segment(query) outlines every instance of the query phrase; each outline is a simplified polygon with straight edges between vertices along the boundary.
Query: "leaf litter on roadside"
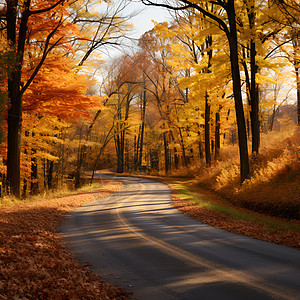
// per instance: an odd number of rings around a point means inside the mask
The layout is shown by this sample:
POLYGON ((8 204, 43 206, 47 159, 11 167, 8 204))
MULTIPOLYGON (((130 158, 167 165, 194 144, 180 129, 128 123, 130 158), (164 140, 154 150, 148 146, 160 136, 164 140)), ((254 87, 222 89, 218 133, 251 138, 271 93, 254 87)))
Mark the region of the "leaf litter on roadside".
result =
POLYGON ((268 228, 262 223, 251 223, 241 219, 237 219, 231 218, 226 215, 221 213, 193 203, 184 200, 177 196, 176 191, 177 190, 173 190, 172 195, 172 202, 175 207, 183 213, 199 221, 223 230, 235 233, 270 242, 278 244, 289 247, 296 248, 300 249, 300 236, 299 232, 284 232, 275 228, 273 229, 268 228))
POLYGON ((0 209, 0 299, 126 299, 130 296, 128 292, 105 282, 89 270, 88 266, 81 266, 77 260, 69 253, 62 240, 62 236, 57 231, 58 225, 67 212, 96 199, 110 195, 106 190, 115 191, 119 189, 119 184, 115 182, 107 182, 102 189, 87 193, 20 204, 0 209))

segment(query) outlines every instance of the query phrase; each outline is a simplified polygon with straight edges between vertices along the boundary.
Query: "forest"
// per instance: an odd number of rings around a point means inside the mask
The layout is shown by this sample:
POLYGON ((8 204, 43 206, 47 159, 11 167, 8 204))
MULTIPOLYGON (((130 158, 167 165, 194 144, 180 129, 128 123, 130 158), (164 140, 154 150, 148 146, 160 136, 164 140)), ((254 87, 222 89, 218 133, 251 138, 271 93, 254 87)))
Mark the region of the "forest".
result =
POLYGON ((195 178, 200 185, 229 197, 239 195, 247 207, 295 218, 299 212, 299 152, 300 88, 299 70, 300 56, 300 9, 298 0, 189 1, 165 2, 140 1, 147 5, 164 7, 169 10, 170 18, 168 22, 156 23, 137 40, 131 39, 133 13, 127 13, 128 2, 78 0, 70 1, 60 0, 32 1, 0 0, 0 44, 1 158, 0 163, 1 197, 24 198, 67 186, 80 187, 83 182, 92 181, 96 170, 109 169, 119 173, 188 177, 195 178), (274 185, 292 191, 292 197, 277 195, 272 204, 264 202, 263 196, 251 204, 246 195, 253 191, 267 189, 274 185), (122 49, 122 54, 107 58, 103 53, 110 53, 115 48, 122 49))
MULTIPOLYGON (((287 284, 296 282, 296 264, 299 253, 293 252, 299 249, 300 181, 300 0, 5 0, 0 1, 0 299, 128 299, 142 280, 138 280, 143 274, 160 280, 152 291, 161 288, 166 290, 177 283, 166 286, 160 272, 150 275, 143 268, 148 265, 156 272, 151 259, 158 259, 158 268, 180 283, 180 290, 199 287, 206 291, 232 292, 249 298, 247 285, 262 293, 252 299, 291 291, 278 283, 280 277, 287 284), (106 280, 103 269, 99 274, 91 270, 92 263, 82 264, 72 254, 59 227, 75 209, 83 205, 84 220, 73 231, 90 228, 91 232, 82 235, 85 251, 91 243, 88 239, 95 238, 100 246, 91 248, 99 266, 105 263, 104 250, 115 256, 118 266, 126 265, 126 258, 131 250, 140 256, 133 259, 142 269, 138 276, 123 276, 109 269, 115 279, 111 282, 106 280), (164 22, 153 22, 153 26, 139 37, 135 36, 135 18, 140 12, 137 6, 165 9, 169 16, 164 22), (186 218, 188 226, 177 223, 181 215, 174 207, 202 223, 186 218), (99 180, 98 170, 114 175, 114 180, 99 180), (96 220, 97 229, 87 226, 85 221, 96 220), (168 268, 176 267, 176 261, 179 266, 173 278, 168 268), (156 226, 154 231, 143 231, 150 223, 156 226), (217 264, 212 259, 215 251, 221 260, 217 264), (242 257, 247 263, 233 268, 242 257), (93 207, 90 202, 98 203, 93 212, 84 209, 93 207), (173 215, 176 222, 174 228, 168 223, 173 215), (201 253, 187 252, 189 245, 201 253), (118 280, 125 280, 126 286, 118 286, 118 280), (193 232, 199 233, 194 240, 189 240, 193 232), (158 239, 165 234, 170 234, 166 240, 158 239), (181 282, 179 273, 186 270, 181 282), (117 176, 123 177, 123 183, 116 180, 117 176), (146 253, 145 264, 139 264, 146 253), (182 235, 183 247, 178 248, 182 235), (158 237, 153 236, 156 229, 159 233, 158 237), (223 230, 239 234, 232 235, 223 230)), ((275 297, 289 299, 286 293, 275 297)))

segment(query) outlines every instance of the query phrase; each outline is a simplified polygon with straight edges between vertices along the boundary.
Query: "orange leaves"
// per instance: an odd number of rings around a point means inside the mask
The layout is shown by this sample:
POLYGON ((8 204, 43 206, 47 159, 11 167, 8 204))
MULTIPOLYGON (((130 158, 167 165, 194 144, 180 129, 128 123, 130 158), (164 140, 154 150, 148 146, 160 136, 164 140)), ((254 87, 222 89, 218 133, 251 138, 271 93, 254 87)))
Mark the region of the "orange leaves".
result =
POLYGON ((88 81, 86 77, 75 72, 72 68, 71 60, 66 58, 53 57, 47 61, 24 96, 24 111, 37 113, 42 116, 45 115, 53 115, 66 120, 73 120, 77 119, 81 116, 86 117, 90 117, 90 109, 100 109, 102 106, 102 98, 95 96, 90 97, 85 94, 88 87, 92 82, 88 81))
MULTIPOLYGON (((74 51, 73 46, 70 41, 74 36, 80 34, 77 25, 67 18, 70 14, 70 6, 60 4, 52 10, 36 14, 30 15, 28 23, 28 33, 25 54, 25 61, 22 72, 22 80, 25 85, 35 71, 37 66, 42 62, 42 66, 24 95, 24 112, 31 112, 41 116, 48 115, 52 115, 62 119, 74 121, 80 117, 90 117, 90 109, 99 109, 101 106, 101 99, 97 97, 90 97, 86 96, 86 89, 94 83, 88 81, 86 77, 80 74, 78 69, 76 69, 76 62, 72 61, 71 56, 74 51)), ((55 1, 35 1, 31 6, 31 11, 36 11, 48 8, 59 2, 55 1)))
MULTIPOLYGON (((94 196, 99 197, 107 196, 109 194, 105 191, 86 194, 70 196, 57 199, 44 200, 23 204, 19 204, 9 208, 0 208, 0 259, 1 263, 0 286, 0 299, 26 298, 31 299, 127 299, 128 293, 102 281, 86 267, 80 266, 62 244, 61 237, 56 231, 57 226, 67 211, 94 200, 94 196)), ((113 190, 119 186, 109 184, 108 188, 113 190)))

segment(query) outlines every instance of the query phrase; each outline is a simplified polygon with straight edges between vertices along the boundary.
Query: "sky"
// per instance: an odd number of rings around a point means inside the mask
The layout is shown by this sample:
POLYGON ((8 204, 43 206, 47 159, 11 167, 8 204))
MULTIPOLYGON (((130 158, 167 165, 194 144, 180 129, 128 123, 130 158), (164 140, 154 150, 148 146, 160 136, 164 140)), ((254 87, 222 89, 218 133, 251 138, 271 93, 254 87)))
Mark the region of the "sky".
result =
MULTIPOLYGON (((129 15, 134 14, 134 17, 129 20, 129 23, 134 24, 134 29, 127 35, 132 38, 138 40, 142 34, 154 27, 152 20, 158 22, 169 21, 170 17, 168 10, 163 8, 151 6, 147 6, 143 4, 140 0, 131 0, 127 1, 130 2, 126 8, 121 15, 129 15)), ((120 48, 114 48, 110 47, 101 49, 101 58, 109 64, 118 57, 122 55, 124 50, 130 52, 132 51, 128 48, 124 47, 124 49, 120 48)), ((94 75, 96 79, 100 82, 104 79, 101 73, 101 67, 94 75)), ((130 47, 134 47, 134 43, 129 43, 130 47)), ((117 2, 119 0, 113 0, 117 2)))
POLYGON ((158 7, 150 6, 146 6, 142 3, 139 1, 132 1, 128 8, 128 11, 134 12, 135 11, 140 11, 137 16, 134 17, 131 21, 135 27, 135 30, 134 37, 138 38, 145 32, 153 28, 154 26, 153 22, 150 20, 153 20, 159 22, 167 21, 170 17, 168 12, 166 9, 158 7))
MULTIPOLYGON (((123 16, 128 15, 135 14, 128 22, 134 25, 134 29, 129 33, 127 35, 131 38, 137 40, 141 37, 141 35, 147 31, 152 29, 155 26, 152 20, 158 22, 169 21, 170 17, 168 10, 160 7, 148 6, 144 5, 141 1, 137 0, 130 0, 128 5, 122 13, 123 16)), ((120 48, 110 48, 108 49, 102 49, 102 58, 107 61, 114 59, 122 54, 124 49, 120 48)), ((129 45, 134 46, 134 44, 129 43, 129 45)))

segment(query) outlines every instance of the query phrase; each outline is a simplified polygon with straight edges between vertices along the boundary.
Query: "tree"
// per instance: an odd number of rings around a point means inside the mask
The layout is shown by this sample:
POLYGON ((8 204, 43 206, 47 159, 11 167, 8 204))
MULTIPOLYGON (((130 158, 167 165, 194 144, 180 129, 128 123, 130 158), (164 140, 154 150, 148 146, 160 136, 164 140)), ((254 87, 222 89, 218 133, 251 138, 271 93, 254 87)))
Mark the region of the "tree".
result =
POLYGON ((235 0, 222 1, 224 0, 210 1, 205 1, 202 3, 198 3, 186 0, 180 0, 178 5, 171 5, 164 3, 157 3, 150 0, 141 0, 146 5, 150 5, 161 6, 173 10, 184 10, 192 8, 198 11, 218 25, 226 34, 229 45, 230 53, 230 58, 234 97, 239 141, 240 171, 241 182, 248 178, 250 174, 248 150, 246 129, 241 86, 241 81, 239 63, 238 41, 237 30, 237 25, 235 4, 235 0), (225 22, 223 18, 211 12, 211 9, 208 8, 209 5, 214 5, 225 11, 227 18, 227 22, 225 22))
MULTIPOLYGON (((135 118, 130 118, 132 109, 133 107, 131 104, 136 94, 141 93, 141 87, 138 75, 138 69, 135 61, 132 61, 128 55, 124 55, 117 60, 115 62, 110 68, 109 73, 109 77, 106 81, 106 94, 108 97, 105 105, 112 111, 114 120, 113 133, 117 158, 117 172, 122 174, 125 170, 125 152, 128 152, 128 148, 126 144, 127 136, 130 132, 131 127, 135 126, 136 122, 135 118)), ((132 113, 135 114, 134 109, 132 113)))
MULTIPOLYGON (((77 49, 76 57, 78 60, 78 66, 81 66, 85 64, 92 54, 99 50, 102 52, 106 51, 108 54, 110 48, 119 48, 124 46, 129 38, 126 33, 132 29, 132 25, 128 23, 135 13, 129 14, 125 11, 129 3, 127 0, 122 0, 115 3, 111 2, 101 3, 102 5, 99 11, 99 0, 90 0, 85 2, 83 6, 81 3, 76 3, 72 7, 72 11, 73 23, 77 25, 80 32, 80 34, 74 38, 73 47, 77 49)), ((95 62, 93 62, 93 68, 95 68, 95 62)))
MULTIPOLYGON (((28 119, 34 121, 25 123, 24 130, 25 130, 24 142, 31 146, 27 146, 27 156, 31 157, 31 169, 32 193, 36 193, 38 190, 37 186, 38 182, 37 173, 39 168, 38 164, 42 163, 41 157, 46 158, 51 169, 54 161, 58 159, 53 148, 51 141, 59 141, 60 132, 56 128, 65 129, 81 121, 84 125, 84 120, 92 117, 91 112, 96 109, 102 109, 102 97, 94 96, 88 96, 86 91, 89 86, 94 84, 92 80, 83 75, 78 73, 73 67, 73 61, 67 57, 61 57, 57 58, 54 54, 50 54, 47 60, 41 68, 34 81, 29 87, 23 98, 23 110, 26 115, 25 121, 28 119), (44 127, 47 126, 52 129, 53 135, 44 127), (35 141, 27 143, 30 138, 35 141)), ((80 169, 83 162, 84 151, 84 147, 79 147, 78 152, 80 153, 75 174, 75 182, 76 188, 79 184, 80 176, 80 169)), ((48 186, 51 186, 51 179, 49 182, 48 186)), ((26 75, 26 70, 24 76, 26 75)))
POLYGON ((168 45, 168 41, 163 40, 159 38, 155 30, 152 30, 147 32, 140 38, 139 43, 141 54, 145 61, 148 61, 148 65, 143 68, 142 69, 146 82, 147 82, 144 87, 147 92, 149 100, 152 99, 156 107, 161 120, 160 125, 162 136, 164 155, 164 164, 165 172, 168 173, 171 168, 171 155, 170 142, 174 140, 174 138, 177 134, 171 133, 175 126, 179 134, 179 142, 181 146, 181 151, 184 162, 186 165, 186 156, 184 144, 183 142, 181 128, 177 126, 171 116, 171 111, 175 104, 175 99, 179 97, 176 81, 176 79, 173 73, 172 68, 167 62, 169 56, 170 50, 168 45))
POLYGON ((53 1, 39 1, 32 4, 31 0, 22 1, 14 0, 6 1, 6 9, 5 18, 6 24, 7 40, 10 50, 15 59, 15 64, 11 73, 8 79, 8 95, 10 106, 9 106, 7 122, 8 122, 8 144, 7 167, 7 178, 10 189, 13 194, 18 197, 20 196, 20 151, 21 139, 22 117, 22 99, 23 95, 33 81, 51 50, 55 48, 63 39, 62 35, 54 37, 62 23, 62 16, 63 12, 62 5, 65 0, 53 1), (48 13, 57 8, 57 13, 52 15, 52 24, 41 43, 42 49, 40 59, 27 81, 24 84, 21 76, 24 63, 25 48, 28 34, 28 29, 32 18, 41 16, 45 17, 48 13))
POLYGON ((12 59, 11 71, 8 77, 8 97, 10 102, 8 116, 8 141, 7 178, 11 192, 19 197, 20 192, 20 154, 22 119, 23 96, 34 81, 44 63, 48 60, 49 54, 55 53, 57 59, 63 56, 73 57, 75 68, 75 61, 80 67, 84 64, 94 51, 106 45, 119 45, 129 27, 126 22, 130 17, 122 17, 118 14, 126 8, 126 2, 121 2, 115 9, 110 5, 104 5, 107 9, 102 15, 90 13, 88 9, 93 5, 99 5, 99 1, 81 0, 68 1, 62 0, 33 1, 29 0, 22 1, 14 0, 7 0, 5 5, 1 6, 0 14, 1 28, 2 33, 7 32, 6 38, 8 47, 7 53, 12 59))

